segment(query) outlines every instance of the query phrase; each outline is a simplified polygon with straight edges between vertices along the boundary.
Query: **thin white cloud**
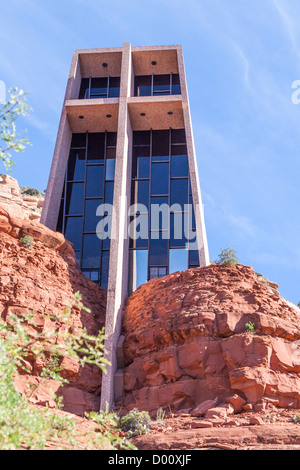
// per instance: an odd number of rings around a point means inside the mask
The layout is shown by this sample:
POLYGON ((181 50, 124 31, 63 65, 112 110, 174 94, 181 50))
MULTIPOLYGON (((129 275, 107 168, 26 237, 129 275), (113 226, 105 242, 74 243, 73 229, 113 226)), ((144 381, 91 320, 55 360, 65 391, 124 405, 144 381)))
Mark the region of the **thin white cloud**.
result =
POLYGON ((282 2, 278 0, 273 0, 273 3, 276 9, 279 14, 285 28, 286 33, 289 38, 292 45, 297 55, 300 55, 296 31, 297 30, 297 26, 296 26, 293 18, 283 6, 282 2))

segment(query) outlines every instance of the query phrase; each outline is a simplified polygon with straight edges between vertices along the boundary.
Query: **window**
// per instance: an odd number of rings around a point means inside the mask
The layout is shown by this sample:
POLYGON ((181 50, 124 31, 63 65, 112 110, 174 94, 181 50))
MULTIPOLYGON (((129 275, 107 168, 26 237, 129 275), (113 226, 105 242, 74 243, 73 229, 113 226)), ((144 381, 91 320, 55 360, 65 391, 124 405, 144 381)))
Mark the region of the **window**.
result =
POLYGON ((188 178, 183 178, 185 179, 171 179, 170 200, 170 205, 177 204, 181 206, 182 210, 184 210, 184 204, 188 204, 189 200, 188 185, 188 178))
POLYGON ((88 167, 87 165, 86 186, 86 197, 89 198, 99 198, 103 197, 103 192, 104 166, 102 165, 95 166, 93 165, 89 165, 88 167))
POLYGON ((81 86, 79 95, 79 99, 84 99, 89 98, 89 79, 87 78, 83 78, 81 81, 81 86))
POLYGON ((88 137, 88 142, 87 159, 89 163, 104 163, 105 151, 105 134, 103 133, 91 133, 88 137))
POLYGON ((150 270, 149 275, 149 279, 152 279, 162 277, 166 275, 167 275, 167 267, 151 267, 150 270))
POLYGON ((96 216, 96 212, 99 205, 103 204, 103 199, 88 199, 85 201, 85 205, 84 226, 84 231, 87 232, 96 232, 96 227, 100 220, 100 216, 96 216))
POLYGON ((172 74, 172 94, 175 95, 181 94, 181 90, 179 78, 179 74, 172 74))
POLYGON ((81 244, 82 222, 82 217, 66 217, 65 222, 65 235, 66 239, 73 243, 73 247, 75 251, 80 251, 81 249, 81 244))
POLYGON ((107 96, 107 91, 108 79, 106 78, 92 78, 91 81, 90 93, 89 97, 92 99, 93 98, 106 98, 107 96))
POLYGON ((147 180, 138 180, 133 182, 132 187, 132 204, 137 204, 142 205, 146 207, 147 211, 149 211, 149 181, 147 180))
MULTIPOLYGON (((113 132, 104 133, 89 133, 73 134, 66 174, 66 179, 61 202, 60 213, 57 227, 73 245, 79 267, 89 279, 107 288, 110 241, 109 237, 98 238, 96 231, 102 216, 96 214, 98 207, 104 203, 112 204, 113 200, 115 164, 115 157, 117 134, 113 132)), ((105 222, 103 232, 108 233, 111 228, 111 224, 105 222)))
POLYGON ((109 264, 110 251, 102 251, 101 270, 101 287, 102 287, 106 290, 107 290, 108 284, 109 264))
POLYGON ((169 163, 161 163, 153 162, 151 166, 151 195, 167 195, 169 192, 169 163))
POLYGON ((187 155, 172 155, 171 158, 171 177, 188 177, 189 172, 188 157, 187 155))
POLYGON ((67 183, 66 204, 66 214, 71 215, 82 215, 83 211, 83 199, 84 187, 84 183, 67 183))
MULTIPOLYGON (((144 252, 144 280, 162 276, 168 273, 193 267, 199 266, 198 253, 194 243, 189 243, 189 235, 195 235, 195 222, 194 211, 189 208, 188 203, 193 204, 189 176, 189 170, 185 130, 181 129, 138 131, 133 133, 132 176, 132 183, 131 204, 142 203, 145 207, 145 211, 138 214, 132 214, 130 220, 131 224, 130 255, 131 264, 135 260, 138 252, 144 252), (142 233, 143 237, 138 237, 142 233)), ((135 290, 136 283, 132 276, 136 276, 131 268, 129 280, 129 289, 135 290)))
POLYGON ((82 268, 99 268, 100 264, 101 244, 100 240, 96 234, 84 234, 83 237, 83 243, 82 264, 82 268))
POLYGON ((156 239, 150 238, 149 243, 149 266, 167 266, 168 264, 168 239, 164 239, 162 235, 163 232, 160 232, 160 238, 156 239))
POLYGON ((145 75, 135 76, 134 96, 156 96, 176 94, 181 94, 181 91, 179 78, 179 74, 172 74, 149 75, 145 75))
POLYGON ((105 177, 106 181, 112 181, 114 180, 115 170, 115 159, 110 158, 112 159, 106 159, 106 175, 105 177))
POLYGON ((135 96, 148 96, 152 95, 152 77, 150 76, 136 76, 135 79, 135 96))
POLYGON ((170 75, 154 75, 153 80, 153 95, 169 95, 171 94, 170 83, 170 75))
POLYGON ((89 78, 83 78, 81 81, 81 85, 79 95, 79 99, 85 99, 110 98, 119 97, 120 91, 120 77, 91 77, 89 78))
POLYGON ((68 172, 67 177, 68 181, 83 181, 85 176, 85 150, 83 149, 75 149, 70 151, 70 154, 68 168, 68 172))
POLYGON ((108 93, 108 97, 112 98, 117 97, 119 97, 120 91, 120 77, 110 77, 109 80, 108 93))
POLYGON ((186 270, 188 269, 188 253, 189 253, 187 249, 170 249, 169 252, 169 272, 170 274, 174 272, 186 270))
POLYGON ((129 267, 129 293, 131 293, 137 289, 141 285, 148 281, 148 250, 130 250, 129 267))

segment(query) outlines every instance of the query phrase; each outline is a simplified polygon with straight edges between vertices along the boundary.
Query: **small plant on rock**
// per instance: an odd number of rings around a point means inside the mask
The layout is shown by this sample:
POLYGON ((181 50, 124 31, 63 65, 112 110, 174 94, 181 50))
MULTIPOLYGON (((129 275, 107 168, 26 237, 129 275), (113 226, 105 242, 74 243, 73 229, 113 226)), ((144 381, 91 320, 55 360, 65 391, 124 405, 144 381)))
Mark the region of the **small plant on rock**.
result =
POLYGON ((166 415, 166 414, 165 410, 161 407, 157 410, 156 416, 156 420, 157 424, 162 425, 163 427, 166 415))
POLYGON ((216 264, 236 266, 239 262, 239 260, 236 255, 236 251, 233 248, 227 247, 225 249, 221 250, 220 254, 218 255, 218 259, 216 260, 216 264))
POLYGON ((145 411, 139 412, 139 410, 133 409, 126 415, 120 418, 119 427, 125 432, 127 432, 129 437, 133 437, 133 436, 145 434, 149 431, 149 427, 151 423, 151 419, 149 413, 145 411))
POLYGON ((251 334, 255 333, 255 325, 254 323, 250 321, 251 322, 247 322, 245 325, 246 332, 251 333, 253 333, 251 334))
POLYGON ((34 241, 32 237, 30 236, 25 236, 20 239, 21 244, 26 248, 32 248, 34 244, 34 241))

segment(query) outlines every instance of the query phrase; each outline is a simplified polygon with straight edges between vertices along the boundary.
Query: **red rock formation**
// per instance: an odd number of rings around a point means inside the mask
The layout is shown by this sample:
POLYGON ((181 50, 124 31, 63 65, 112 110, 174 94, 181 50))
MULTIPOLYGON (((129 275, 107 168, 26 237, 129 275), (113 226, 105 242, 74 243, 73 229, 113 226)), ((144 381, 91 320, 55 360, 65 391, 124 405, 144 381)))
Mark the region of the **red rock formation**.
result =
MULTIPOLYGON (((16 218, 0 206, 0 314, 2 319, 7 320, 10 313, 19 314, 33 310, 36 323, 41 331, 51 331, 53 325, 47 315, 56 313, 62 310, 75 292, 79 291, 82 296, 82 303, 91 310, 91 314, 77 308, 72 311, 73 328, 81 329, 86 328, 90 334, 96 335, 105 323, 106 292, 100 287, 85 277, 78 269, 76 258, 71 244, 66 240, 62 234, 54 232, 38 222, 16 218), (26 235, 32 237, 34 241, 32 248, 25 248, 19 240, 26 235)), ((37 404, 52 404, 50 388, 64 399, 64 409, 73 413, 82 415, 84 411, 99 410, 101 382, 101 374, 98 368, 89 366, 82 368, 72 358, 64 357, 61 365, 65 368, 64 375, 70 381, 68 386, 60 388, 57 382, 43 379, 39 376, 45 364, 45 360, 41 358, 26 361, 31 373, 21 375, 15 383, 22 393, 29 384, 39 386, 31 398, 37 404)), ((67 326, 61 325, 62 330, 67 326)))
POLYGON ((236 412, 266 400, 279 407, 300 408, 300 363, 297 359, 297 341, 300 337, 300 310, 284 300, 278 293, 276 284, 261 283, 252 268, 240 265, 232 266, 211 265, 205 268, 197 268, 150 281, 138 289, 128 300, 124 313, 125 398, 118 404, 126 409, 136 408, 154 413, 160 407, 170 411, 187 410, 197 413, 197 407, 207 400, 212 400, 218 405, 229 402, 236 412), (255 334, 246 332, 246 325, 249 321, 255 323, 255 334))
POLYGON ((0 179, 0 204, 3 208, 8 210, 12 214, 16 217, 25 218, 38 221, 40 220, 44 199, 42 195, 36 196, 31 196, 26 194, 22 194, 17 180, 8 175, 1 174, 0 179))

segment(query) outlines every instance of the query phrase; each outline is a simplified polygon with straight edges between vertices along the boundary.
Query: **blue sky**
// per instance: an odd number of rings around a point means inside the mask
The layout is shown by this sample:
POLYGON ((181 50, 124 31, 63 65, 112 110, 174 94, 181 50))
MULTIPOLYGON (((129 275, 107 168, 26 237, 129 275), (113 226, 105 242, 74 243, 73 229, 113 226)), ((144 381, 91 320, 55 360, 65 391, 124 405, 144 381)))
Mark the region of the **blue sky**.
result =
POLYGON ((32 186, 42 190, 46 188, 71 58, 74 48, 117 47, 128 41, 134 46, 176 44, 183 46, 195 142, 206 222, 210 259, 215 260, 222 248, 230 244, 236 251, 241 263, 250 266, 278 284, 281 295, 295 303, 300 302, 300 248, 299 244, 300 224, 300 196, 299 186, 300 164, 300 106, 292 103, 292 83, 300 78, 300 5, 298 0, 156 0, 147 2, 112 0, 12 0, 1 3, 0 54, 0 78, 8 87, 17 86, 30 92, 29 101, 34 113, 19 123, 19 129, 27 129, 27 135, 33 145, 14 158, 16 164, 11 175, 18 179, 20 185, 32 186))

